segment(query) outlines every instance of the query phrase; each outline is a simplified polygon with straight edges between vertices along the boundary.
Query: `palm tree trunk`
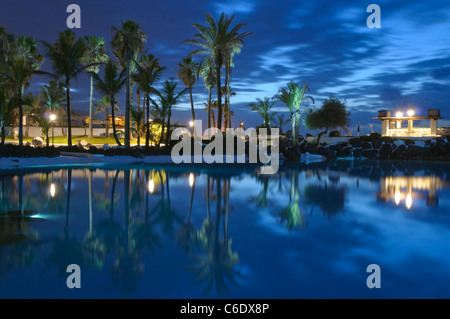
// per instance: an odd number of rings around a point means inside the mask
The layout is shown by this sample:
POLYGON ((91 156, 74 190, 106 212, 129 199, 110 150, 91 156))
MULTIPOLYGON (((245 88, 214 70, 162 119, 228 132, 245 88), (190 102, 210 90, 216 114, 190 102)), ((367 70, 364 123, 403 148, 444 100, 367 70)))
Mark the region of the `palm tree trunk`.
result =
POLYGON ((66 93, 67 113, 67 125, 68 146, 71 147, 72 145, 72 134, 71 127, 71 110, 70 91, 70 84, 68 80, 66 80, 66 93))
POLYGON ((5 128, 5 124, 2 118, 1 125, 1 145, 4 146, 5 142, 5 134, 6 136, 5 128))
POLYGON ((227 97, 227 111, 228 109, 227 116, 227 124, 228 124, 227 128, 231 128, 231 105, 230 101, 231 97, 230 80, 230 74, 231 70, 229 65, 227 66, 226 75, 226 79, 227 97))
POLYGON ((23 103, 22 99, 23 91, 23 86, 21 86, 19 90, 19 127, 18 131, 19 145, 21 148, 23 145, 23 103))
POLYGON ((212 107, 211 109, 212 97, 212 88, 209 89, 208 102, 208 128, 211 128, 211 115, 212 107))
POLYGON ((130 104, 130 65, 131 61, 127 61, 126 64, 126 98, 125 119, 125 134, 124 138, 125 138, 124 142, 125 148, 130 148, 130 113, 131 109, 130 104))
MULTIPOLYGON (((193 86, 189 85, 189 92, 191 105, 192 121, 195 121, 195 115, 193 99, 192 92, 192 87, 193 86)), ((194 132, 194 136, 196 136, 196 128, 195 124, 193 128, 194 132)))
POLYGON ((93 77, 91 74, 90 79, 90 97, 89 116, 89 138, 93 138, 93 120, 92 116, 93 110, 93 77))
POLYGON ((150 131, 149 113, 150 105, 149 107, 150 101, 149 97, 148 92, 144 97, 146 105, 146 143, 145 145, 147 149, 149 147, 150 131))
POLYGON ((217 108, 218 106, 217 125, 217 126, 220 130, 222 127, 222 99, 221 80, 221 73, 220 69, 222 64, 220 60, 220 58, 218 62, 217 60, 216 66, 217 88, 217 94, 218 100, 217 98, 218 103, 217 108))
POLYGON ((215 116, 214 111, 211 109, 212 126, 213 127, 215 128, 216 127, 215 116))
POLYGON ((166 141, 165 146, 167 147, 169 145, 170 135, 170 130, 171 114, 171 106, 169 109, 168 115, 167 128, 166 141))
POLYGON ((105 138, 108 139, 109 137, 109 115, 108 106, 106 106, 105 111, 105 138))
POLYGON ((115 140, 118 146, 122 146, 122 145, 118 138, 116 133, 115 118, 115 105, 114 101, 115 101, 114 97, 111 97, 111 102, 112 116, 113 134, 115 140))
POLYGON ((164 134, 165 124, 165 118, 163 118, 162 121, 161 136, 160 135, 159 145, 160 147, 161 142, 162 144, 164 134))

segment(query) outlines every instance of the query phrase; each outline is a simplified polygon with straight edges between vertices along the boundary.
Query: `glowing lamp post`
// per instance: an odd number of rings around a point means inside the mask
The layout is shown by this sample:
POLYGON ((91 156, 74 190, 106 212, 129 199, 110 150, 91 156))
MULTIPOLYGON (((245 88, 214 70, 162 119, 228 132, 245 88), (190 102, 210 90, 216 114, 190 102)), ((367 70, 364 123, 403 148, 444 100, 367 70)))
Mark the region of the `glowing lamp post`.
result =
POLYGON ((52 146, 54 146, 54 122, 56 119, 56 115, 53 113, 51 113, 49 118, 51 122, 52 128, 52 146))

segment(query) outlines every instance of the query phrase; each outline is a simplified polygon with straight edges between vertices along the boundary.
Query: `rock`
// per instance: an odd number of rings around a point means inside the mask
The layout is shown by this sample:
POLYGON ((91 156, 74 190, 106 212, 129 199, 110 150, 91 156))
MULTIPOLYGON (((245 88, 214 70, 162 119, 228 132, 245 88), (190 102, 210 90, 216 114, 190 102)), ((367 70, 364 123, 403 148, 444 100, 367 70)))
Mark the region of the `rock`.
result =
POLYGON ((339 152, 338 150, 337 156, 340 157, 352 157, 353 151, 355 149, 351 146, 344 146, 339 152))
POLYGON ((363 147, 362 146, 362 142, 360 138, 353 138, 349 140, 349 144, 355 148, 363 147))
POLYGON ((296 148, 290 147, 286 149, 283 154, 287 162, 288 161, 292 161, 297 162, 300 160, 301 156, 301 155, 297 147, 296 148))
POLYGON ((379 150, 379 155, 385 157, 389 158, 392 154, 393 149, 392 148, 392 144, 383 144, 379 150))
POLYGON ((328 151, 328 147, 323 146, 319 146, 321 147, 318 147, 316 154, 325 156, 326 152, 328 151))
POLYGON ((446 155, 450 154, 450 143, 447 143, 443 145, 440 149, 443 154, 446 155))
POLYGON ((391 158, 395 159, 399 159, 403 157, 405 152, 406 146, 402 144, 403 145, 399 145, 392 153, 391 158))
POLYGON ((381 139, 377 139, 373 141, 372 142, 372 146, 374 149, 378 149, 379 150, 383 144, 383 141, 381 139))
POLYGON ((329 159, 336 159, 337 155, 336 157, 336 152, 332 150, 328 150, 325 155, 326 158, 329 159))
POLYGON ((85 150, 89 150, 91 148, 91 144, 88 142, 84 140, 80 140, 82 141, 80 143, 85 150))
POLYGON ((363 157, 370 159, 377 159, 378 157, 378 150, 372 149, 367 149, 363 150, 363 157))
POLYGON ((372 149, 372 144, 369 142, 362 142, 362 143, 361 147, 365 150, 370 149, 372 149))
POLYGON ((362 158, 363 156, 363 149, 361 148, 355 148, 353 151, 353 157, 356 158, 362 158))
POLYGON ((445 144, 445 140, 441 137, 438 137, 434 140, 436 141, 436 145, 440 147, 445 144))
POLYGON ((35 137, 34 139, 33 137, 32 143, 31 141, 32 146, 37 147, 43 147, 44 145, 44 140, 40 137, 35 137))
POLYGON ((405 156, 413 156, 411 157, 422 156, 424 153, 424 148, 420 146, 416 145, 408 145, 408 146, 405 151, 405 156))

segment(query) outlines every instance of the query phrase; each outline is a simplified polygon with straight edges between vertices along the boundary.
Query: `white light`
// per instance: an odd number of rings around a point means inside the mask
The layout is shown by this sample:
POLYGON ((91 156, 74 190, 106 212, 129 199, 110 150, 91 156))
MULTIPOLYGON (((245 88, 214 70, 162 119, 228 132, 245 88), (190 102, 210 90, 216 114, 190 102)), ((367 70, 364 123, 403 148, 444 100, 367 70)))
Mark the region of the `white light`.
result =
POLYGON ((189 186, 192 187, 193 187, 194 183, 194 177, 193 173, 190 173, 189 178, 189 186))
POLYGON ((410 209, 412 206, 412 197, 411 193, 408 193, 406 197, 405 204, 407 209, 410 209))
POLYGON ((51 115, 50 113, 50 117, 49 117, 51 121, 55 121, 56 119, 56 115, 52 113, 51 115))
POLYGON ((194 122, 192 121, 190 121, 189 124, 190 127, 193 127, 194 126, 194 122))
POLYGON ((56 192, 56 188, 54 183, 51 183, 50 188, 50 196, 53 198, 55 196, 56 192))
POLYGON ((401 112, 397 112, 396 115, 396 117, 403 117, 403 113, 401 112))
POLYGON ((408 110, 407 113, 408 116, 410 117, 414 116, 415 113, 414 110, 408 110))
POLYGON ((149 180, 148 185, 148 189, 149 193, 153 193, 154 189, 154 182, 153 180, 149 180))
POLYGON ((395 193, 395 197, 394 197, 396 205, 399 205, 401 198, 401 194, 399 190, 396 190, 395 193))

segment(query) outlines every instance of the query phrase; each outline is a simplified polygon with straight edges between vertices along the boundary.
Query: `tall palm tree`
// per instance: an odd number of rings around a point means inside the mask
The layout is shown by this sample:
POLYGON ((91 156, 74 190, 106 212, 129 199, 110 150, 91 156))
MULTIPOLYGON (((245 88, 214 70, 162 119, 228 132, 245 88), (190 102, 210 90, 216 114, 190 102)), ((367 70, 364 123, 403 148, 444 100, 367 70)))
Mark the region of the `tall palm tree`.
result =
POLYGON ((133 78, 142 92, 144 93, 144 97, 146 110, 146 117, 145 121, 146 129, 146 147, 149 147, 150 133, 150 95, 156 92, 154 85, 160 78, 162 73, 166 68, 160 66, 158 59, 154 59, 153 55, 149 54, 145 59, 145 64, 143 65, 136 63, 137 73, 133 74, 133 78))
POLYGON ((275 101, 271 102, 269 97, 265 97, 264 99, 256 98, 256 102, 254 102, 247 105, 251 107, 252 111, 256 111, 263 119, 263 126, 269 128, 271 127, 271 123, 274 119, 276 113, 269 110, 279 101, 275 101))
POLYGON ((116 133, 115 118, 115 110, 117 101, 115 98, 116 95, 121 89, 125 83, 126 80, 124 71, 119 73, 116 65, 114 61, 110 59, 106 64, 103 79, 96 73, 92 73, 95 88, 99 91, 101 95, 105 97, 109 97, 111 108, 113 130, 113 134, 115 139, 118 146, 122 145, 118 138, 116 133))
POLYGON ((222 13, 218 21, 215 21, 213 17, 209 14, 206 14, 206 19, 207 25, 195 24, 191 25, 196 29, 197 33, 191 38, 183 42, 199 47, 199 49, 192 51, 189 56, 200 54, 206 55, 214 60, 214 66, 215 66, 218 108, 218 127, 222 128, 222 98, 221 69, 224 63, 231 63, 230 55, 234 52, 238 52, 240 48, 244 45, 243 39, 252 33, 248 32, 238 33, 245 24, 241 23, 236 25, 230 31, 229 28, 236 15, 232 15, 229 19, 227 14, 222 13))
POLYGON ((92 64, 96 64, 86 70, 91 73, 90 80, 90 93, 89 116, 89 138, 93 138, 93 127, 92 123, 93 117, 93 99, 94 83, 92 73, 99 73, 99 66, 97 63, 105 62, 109 59, 106 53, 105 41, 104 38, 93 36, 87 37, 87 36, 83 38, 85 42, 87 49, 82 59, 83 64, 87 65, 92 64))
MULTIPOLYGON (((216 85, 216 80, 214 70, 214 63, 213 59, 210 57, 204 60, 204 62, 205 62, 201 68, 201 75, 203 78, 205 86, 208 90, 208 100, 207 104, 208 112, 207 128, 211 128, 212 122, 211 124, 211 120, 215 121, 214 116, 211 118, 212 111, 211 106, 212 108, 212 93, 213 89, 216 85)), ((213 127, 215 127, 215 124, 213 124, 213 127)))
POLYGON ((164 128, 164 121, 166 115, 168 119, 167 122, 167 131, 165 145, 168 146, 170 137, 170 123, 171 119, 172 107, 182 100, 185 94, 188 89, 186 88, 177 93, 176 92, 177 83, 172 80, 166 80, 163 85, 161 90, 156 91, 157 101, 153 100, 152 99, 152 103, 158 111, 163 121, 162 124, 162 130, 159 144, 163 140, 164 128))
MULTIPOLYGON (((105 96, 100 99, 99 102, 94 105, 96 108, 94 113, 105 112, 105 138, 108 139, 109 137, 109 125, 110 123, 109 108, 111 104, 111 100, 110 96, 105 96)), ((114 107, 114 111, 120 111, 119 107, 116 104, 114 107)))
POLYGON ((130 148, 130 129, 131 95, 131 65, 136 59, 138 54, 142 51, 146 35, 141 28, 139 24, 132 20, 122 21, 122 29, 112 28, 113 33, 114 33, 111 45, 115 50, 115 54, 125 62, 126 76, 126 96, 125 119, 125 139, 124 143, 126 148, 130 148))
POLYGON ((197 62, 193 61, 191 57, 187 57, 182 59, 183 63, 178 63, 179 70, 177 75, 183 83, 189 90, 190 101, 191 105, 192 121, 195 121, 195 115, 193 99, 192 94, 192 87, 196 82, 200 68, 200 66, 197 62))
POLYGON ((8 36, 10 42, 8 46, 8 50, 4 52, 0 55, 0 83, 4 82, 11 88, 13 89, 14 95, 17 99, 19 108, 19 130, 18 128, 19 145, 23 147, 23 96, 25 87, 29 86, 29 81, 34 74, 39 70, 40 65, 43 61, 43 57, 38 53, 37 44, 33 38, 8 36))
POLYGON ((43 73, 51 76, 55 78, 63 77, 66 90, 66 100, 68 136, 68 146, 72 146, 72 136, 71 113, 71 101, 70 90, 71 80, 76 80, 79 74, 85 70, 97 65, 96 63, 87 64, 83 65, 82 60, 85 55, 87 49, 85 41, 81 38, 75 41, 75 33, 71 30, 67 30, 58 33, 59 37, 53 45, 46 42, 42 42, 46 49, 46 55, 51 61, 54 74, 48 73, 47 72, 43 73))
POLYGON ((300 107, 304 99, 307 98, 311 99, 314 104, 314 100, 310 95, 305 95, 306 91, 309 91, 309 86, 303 82, 300 86, 296 83, 291 80, 287 85, 287 91, 285 88, 281 88, 275 98, 282 102, 289 108, 290 112, 290 117, 292 129, 293 143, 295 147, 298 143, 298 139, 300 123, 301 118, 300 107))
POLYGON ((53 80, 46 84, 41 87, 41 102, 43 107, 47 109, 51 112, 55 112, 58 108, 62 107, 65 101, 66 97, 64 90, 64 82, 58 82, 53 80))

